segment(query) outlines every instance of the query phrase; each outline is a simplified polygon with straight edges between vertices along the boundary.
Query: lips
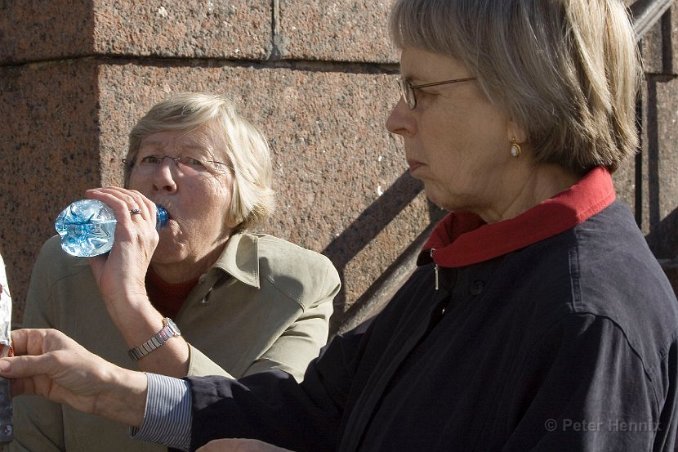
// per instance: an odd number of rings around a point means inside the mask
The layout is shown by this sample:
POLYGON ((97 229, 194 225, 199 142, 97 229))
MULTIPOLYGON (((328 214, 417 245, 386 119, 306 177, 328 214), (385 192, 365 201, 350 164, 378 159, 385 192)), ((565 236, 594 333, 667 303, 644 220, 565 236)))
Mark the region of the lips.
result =
POLYGON ((408 158, 407 162, 409 167, 409 171, 412 172, 424 165, 423 163, 415 160, 409 160, 408 158))

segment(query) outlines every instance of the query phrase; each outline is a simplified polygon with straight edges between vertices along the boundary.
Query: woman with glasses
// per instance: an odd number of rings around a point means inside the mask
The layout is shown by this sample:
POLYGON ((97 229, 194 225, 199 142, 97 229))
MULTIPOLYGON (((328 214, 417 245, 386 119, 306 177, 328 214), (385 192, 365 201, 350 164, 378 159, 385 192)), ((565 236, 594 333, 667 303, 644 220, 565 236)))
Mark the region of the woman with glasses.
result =
MULTIPOLYGON (((340 287, 338 273, 326 257, 271 236, 249 231, 266 220, 273 210, 272 169, 268 146, 262 134, 236 112, 231 102, 223 96, 199 93, 176 94, 156 105, 131 129, 124 171, 124 188, 113 187, 88 190, 87 197, 102 201, 114 209, 117 221, 114 247, 107 256, 88 259, 70 257, 61 250, 58 236, 45 243, 32 275, 24 318, 24 326, 60 329, 92 351, 122 367, 178 377, 189 375, 219 375, 242 377, 275 367, 301 380, 307 365, 326 342, 333 299, 340 287), (170 219, 166 226, 155 232, 156 204, 167 209, 170 219)), ((16 400, 14 450, 123 451, 162 449, 154 444, 130 440, 127 427, 37 399, 16 400)))
POLYGON ((24 357, 0 359, 0 374, 18 377, 19 392, 43 394, 81 407, 94 397, 109 396, 116 402, 92 411, 140 428, 135 437, 192 450, 207 444, 201 451, 290 449, 297 451, 674 451, 677 421, 678 302, 628 209, 616 200, 611 175, 637 147, 634 108, 640 70, 634 34, 622 0, 395 0, 390 21, 391 36, 401 51, 401 97, 387 120, 387 129, 401 137, 411 176, 423 181, 428 198, 451 213, 436 227, 421 255, 420 266, 369 327, 335 338, 319 359, 311 363, 300 385, 280 373, 267 372, 236 380, 219 377, 191 377, 181 380, 114 369, 57 332, 17 331, 15 341, 24 357), (88 378, 77 378, 55 359, 66 350, 65 361, 98 373, 88 378), (126 381, 124 385, 107 383, 97 365, 126 381), (48 393, 46 382, 31 376, 47 374, 60 391, 48 393), (92 382, 87 392, 77 385, 92 382))

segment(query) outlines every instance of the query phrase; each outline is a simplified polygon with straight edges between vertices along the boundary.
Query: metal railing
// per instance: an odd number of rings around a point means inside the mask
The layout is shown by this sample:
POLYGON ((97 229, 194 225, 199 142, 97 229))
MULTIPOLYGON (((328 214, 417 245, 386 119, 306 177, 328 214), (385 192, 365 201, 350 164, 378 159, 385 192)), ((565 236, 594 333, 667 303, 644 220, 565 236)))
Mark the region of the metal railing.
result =
POLYGON ((633 23, 637 36, 638 40, 642 39, 645 35, 661 18, 666 11, 671 7, 673 0, 638 0, 629 6, 633 19, 633 23))

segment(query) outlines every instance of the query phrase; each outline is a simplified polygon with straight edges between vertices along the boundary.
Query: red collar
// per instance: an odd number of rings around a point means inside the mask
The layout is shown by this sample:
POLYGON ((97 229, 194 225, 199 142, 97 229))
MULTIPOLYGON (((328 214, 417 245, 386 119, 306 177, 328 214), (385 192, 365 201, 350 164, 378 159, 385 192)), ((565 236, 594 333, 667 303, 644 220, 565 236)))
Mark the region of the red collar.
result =
POLYGON ((198 277, 194 280, 182 283, 175 284, 166 282, 155 273, 150 266, 146 276, 146 287, 149 298, 154 307, 163 315, 171 318, 175 318, 188 295, 198 282, 198 277))
POLYGON ((431 248, 434 262, 443 267, 460 267, 486 261, 520 249, 570 229, 609 206, 615 199, 615 193, 610 173, 602 167, 597 167, 588 173, 572 187, 544 201, 514 218, 496 223, 487 224, 477 215, 467 212, 453 212, 447 215, 435 228, 423 249, 430 253, 431 248))

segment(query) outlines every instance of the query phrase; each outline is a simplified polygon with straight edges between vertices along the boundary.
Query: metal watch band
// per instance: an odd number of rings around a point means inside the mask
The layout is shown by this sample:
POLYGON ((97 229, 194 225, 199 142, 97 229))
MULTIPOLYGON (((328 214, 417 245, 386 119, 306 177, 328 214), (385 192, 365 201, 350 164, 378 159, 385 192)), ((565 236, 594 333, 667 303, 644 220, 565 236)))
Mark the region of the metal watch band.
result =
POLYGON ((147 355, 161 346, 171 338, 176 336, 180 336, 181 332, 175 323, 169 318, 162 319, 163 325, 162 329, 142 345, 129 349, 128 353, 131 359, 137 361, 147 355))

